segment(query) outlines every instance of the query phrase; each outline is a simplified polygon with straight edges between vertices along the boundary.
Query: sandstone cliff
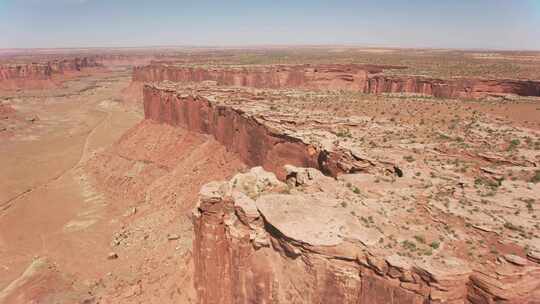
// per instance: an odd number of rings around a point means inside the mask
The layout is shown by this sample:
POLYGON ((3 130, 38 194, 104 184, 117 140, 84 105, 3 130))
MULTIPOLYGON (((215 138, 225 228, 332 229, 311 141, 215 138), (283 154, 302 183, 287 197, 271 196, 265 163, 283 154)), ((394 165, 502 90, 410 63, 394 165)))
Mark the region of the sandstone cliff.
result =
POLYGON ((374 75, 368 79, 363 91, 365 93, 373 93, 377 94, 384 93, 415 93, 443 98, 481 98, 492 95, 496 96, 509 94, 523 96, 540 96, 540 81, 531 81, 495 79, 491 80, 485 79, 454 79, 446 80, 428 78, 424 77, 374 75))
POLYGON ((384 70, 405 68, 394 66, 353 65, 322 65, 318 66, 304 65, 214 67, 178 65, 156 62, 147 66, 135 67, 132 80, 143 82, 154 82, 166 80, 177 82, 191 82, 214 81, 221 85, 245 86, 259 88, 297 88, 331 90, 350 90, 365 93, 398 93, 419 94, 443 98, 481 98, 492 95, 496 96, 510 94, 524 96, 540 96, 540 81, 493 79, 438 79, 420 76, 395 76, 383 74, 384 70))
POLYGON ((0 65, 0 88, 8 89, 25 88, 40 88, 54 86, 54 76, 62 76, 67 74, 76 73, 88 68, 94 68, 100 66, 93 57, 84 57, 82 58, 75 58, 58 60, 54 60, 38 63, 6 63, 0 65))
MULTIPOLYGON (((285 127, 280 121, 268 119, 257 114, 270 110, 270 105, 253 103, 243 104, 228 103, 226 99, 221 102, 215 99, 221 94, 227 96, 235 95, 234 91, 226 89, 212 88, 206 92, 192 92, 178 93, 173 87, 162 85, 144 85, 144 108, 145 118, 185 128, 192 131, 213 135, 216 139, 231 151, 238 153, 243 161, 250 166, 262 166, 266 169, 276 173, 281 178, 286 177, 282 166, 289 164, 300 166, 317 168, 329 175, 336 176, 340 173, 349 172, 370 171, 376 168, 398 174, 399 170, 391 159, 372 159, 353 149, 349 149, 339 144, 335 144, 336 135, 322 131, 316 136, 307 137, 295 126, 285 127)), ((333 125, 344 124, 355 124, 349 119, 345 120, 337 118, 328 122, 333 125)))
POLYGON ((184 66, 157 62, 147 66, 135 67, 133 75, 133 81, 156 82, 166 80, 177 82, 192 82, 215 81, 220 85, 245 86, 259 88, 299 88, 322 89, 345 89, 362 91, 369 74, 382 72, 383 68, 401 68, 388 66, 383 67, 367 65, 333 65, 315 66, 305 65, 291 66, 287 65, 279 66, 256 66, 222 67, 184 66))
MULTIPOLYGON (((458 171, 448 165, 462 159, 453 155, 449 146, 433 138, 423 144, 424 136, 411 126, 353 116, 335 117, 324 111, 297 111, 295 102, 303 103, 299 90, 263 90, 210 86, 183 86, 172 83, 144 86, 144 110, 147 119, 211 135, 250 166, 262 166, 223 182, 212 182, 202 188, 198 205, 194 212, 195 239, 194 243, 195 283, 201 303, 539 303, 540 299, 540 238, 536 231, 538 227, 540 184, 530 184, 528 176, 502 180, 500 176, 516 169, 534 172, 539 154, 526 149, 507 151, 502 138, 489 130, 502 128, 497 121, 486 116, 476 129, 464 124, 460 130, 476 134, 465 139, 467 145, 475 150, 463 156, 474 170, 458 171), (402 134, 392 140, 387 134, 402 134), (384 143, 378 147, 373 141, 384 143), (366 137, 372 141, 357 140, 366 137)), ((512 129, 512 138, 537 136, 525 129, 512 129)))
POLYGON ((52 69, 50 65, 44 64, 38 64, 30 63, 32 64, 16 65, 4 65, 0 67, 0 81, 3 81, 17 79, 25 79, 44 80, 49 79, 52 75, 52 69))
MULTIPOLYGON (((540 299, 540 265, 536 257, 529 260, 513 255, 505 255, 496 263, 477 264, 457 256, 448 241, 429 255, 422 257, 408 256, 400 244, 413 244, 414 231, 403 230, 389 234, 388 229, 392 222, 399 223, 399 218, 386 219, 375 215, 376 206, 363 204, 345 183, 355 176, 347 176, 338 180, 326 177, 316 170, 289 167, 288 185, 278 181, 274 175, 256 167, 248 173, 236 175, 230 182, 214 182, 203 187, 200 194, 200 202, 194 213, 195 235, 194 253, 195 261, 195 282, 201 303, 412 303, 537 303, 540 299), (359 220, 360 216, 368 218, 367 223, 359 220)), ((429 225, 429 221, 420 220, 416 225, 429 225)), ((430 235, 429 230, 425 229, 423 235, 430 235)))

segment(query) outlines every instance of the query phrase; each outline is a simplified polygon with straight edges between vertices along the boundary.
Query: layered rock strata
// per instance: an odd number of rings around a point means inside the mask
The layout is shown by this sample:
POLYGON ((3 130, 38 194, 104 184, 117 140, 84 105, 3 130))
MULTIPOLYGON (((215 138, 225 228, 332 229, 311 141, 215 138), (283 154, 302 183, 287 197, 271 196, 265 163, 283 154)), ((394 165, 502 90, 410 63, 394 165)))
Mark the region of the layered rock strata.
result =
MULTIPOLYGON (((271 104, 244 102, 248 98, 279 98, 279 95, 262 97, 245 91, 215 87, 178 91, 174 83, 146 84, 143 89, 145 118, 185 128, 189 130, 212 135, 230 150, 238 153, 244 162, 250 166, 262 166, 266 169, 277 173, 280 178, 285 178, 283 168, 285 164, 317 168, 329 175, 335 176, 344 172, 369 171, 379 169, 401 175, 400 170, 390 157, 375 160, 345 143, 336 142, 337 135, 323 129, 322 124, 315 121, 307 121, 320 126, 320 132, 308 134, 300 127, 301 114, 287 115, 282 119, 288 119, 291 124, 287 125, 277 117, 265 117, 263 113, 271 110, 271 104), (298 118, 298 125, 294 120, 298 118)), ((344 119, 336 118, 325 122, 330 126, 358 125, 366 121, 361 118, 344 119)), ((305 124, 303 128, 309 128, 305 124)))
POLYGON ((278 181, 274 175, 258 167, 245 174, 239 174, 229 181, 210 183, 202 187, 199 204, 194 212, 195 238, 194 250, 195 266, 195 281, 200 303, 363 303, 538 303, 540 299, 540 266, 538 260, 507 254, 493 261, 481 261, 465 257, 455 246, 461 242, 474 240, 478 234, 474 228, 456 227, 454 233, 465 236, 463 240, 449 238, 439 239, 434 232, 445 227, 444 221, 437 222, 427 217, 419 217, 411 227, 403 228, 406 213, 400 201, 387 202, 359 195, 348 185, 361 183, 366 177, 361 174, 345 175, 336 180, 325 176, 317 170, 288 166, 287 184, 278 181))
POLYGON ((523 96, 540 96, 540 81, 499 79, 469 79, 463 78, 439 79, 422 76, 392 75, 384 74, 385 70, 406 68, 395 66, 354 65, 319 65, 247 66, 221 66, 215 67, 180 65, 156 62, 149 65, 135 68, 132 80, 142 82, 153 82, 167 80, 177 82, 192 82, 215 81, 220 85, 247 86, 258 88, 297 88, 331 90, 349 90, 364 93, 380 94, 385 93, 396 93, 419 94, 443 98, 482 98, 493 95, 497 96, 509 94, 523 96))
POLYGON ((436 126, 426 126, 427 134, 414 124, 397 124, 389 119, 358 116, 339 117, 323 110, 307 110, 306 105, 329 101, 339 96, 300 90, 267 90, 209 85, 185 85, 168 82, 144 85, 144 110, 147 119, 211 135, 250 166, 260 166, 227 182, 213 182, 203 187, 195 214, 195 281, 201 303, 516 303, 538 303, 540 286, 540 219, 540 185, 532 174, 539 171, 540 150, 532 148, 535 142, 540 142, 540 134, 530 129, 505 126, 503 121, 486 116, 475 115, 473 122, 459 121, 446 133, 435 130, 436 126), (506 142, 507 138, 528 141, 528 145, 506 142))
POLYGON ((99 66, 95 59, 90 57, 85 57, 81 58, 77 58, 58 60, 49 61, 41 63, 8 63, 0 65, 0 87, 28 87, 40 86, 40 82, 51 81, 55 75, 62 75, 70 73, 79 72, 84 69, 89 68, 94 68, 99 66))

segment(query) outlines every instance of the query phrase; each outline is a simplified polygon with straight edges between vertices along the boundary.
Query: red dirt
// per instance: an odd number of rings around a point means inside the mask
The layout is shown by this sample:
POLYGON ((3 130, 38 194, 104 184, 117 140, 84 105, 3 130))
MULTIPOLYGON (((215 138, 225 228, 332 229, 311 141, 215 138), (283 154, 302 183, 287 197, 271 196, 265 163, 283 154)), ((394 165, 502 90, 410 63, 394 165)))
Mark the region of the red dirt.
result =
POLYGON ((123 89, 120 95, 120 100, 121 98, 123 102, 128 105, 139 106, 143 103, 142 93, 144 84, 141 82, 130 82, 130 83, 127 87, 123 89))
POLYGON ((8 118, 15 113, 15 110, 9 105, 0 103, 0 119, 6 119, 8 118))
POLYGON ((110 248, 120 255, 119 261, 108 263, 109 270, 115 274, 111 277, 102 276, 103 284, 93 291, 100 303, 139 303, 143 302, 160 303, 187 303, 194 300, 195 293, 192 283, 192 267, 190 253, 192 235, 191 224, 186 215, 194 206, 200 187, 211 180, 227 178, 245 167, 235 154, 226 151, 224 147, 208 136, 145 120, 129 131, 112 147, 89 162, 86 167, 92 179, 114 204, 110 207, 114 214, 122 214, 134 207, 138 209, 135 215, 119 218, 121 226, 116 224, 116 231, 129 236, 125 239, 118 239, 121 243, 110 248), (131 300, 124 295, 134 288, 142 290, 131 300), (177 241, 167 241, 167 234, 177 234, 181 239, 177 241), (123 263, 124 257, 128 259, 129 263, 123 263))

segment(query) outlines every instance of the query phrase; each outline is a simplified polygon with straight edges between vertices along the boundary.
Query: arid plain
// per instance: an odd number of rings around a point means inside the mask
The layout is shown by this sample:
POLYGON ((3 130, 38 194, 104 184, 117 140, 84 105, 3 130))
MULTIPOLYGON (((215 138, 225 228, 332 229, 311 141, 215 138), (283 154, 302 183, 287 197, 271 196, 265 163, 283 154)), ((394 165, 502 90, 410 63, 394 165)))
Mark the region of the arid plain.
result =
POLYGON ((532 52, 320 47, 245 49, 185 48, 8 51, 0 54, 0 303, 512 303, 540 303, 540 52, 532 52))

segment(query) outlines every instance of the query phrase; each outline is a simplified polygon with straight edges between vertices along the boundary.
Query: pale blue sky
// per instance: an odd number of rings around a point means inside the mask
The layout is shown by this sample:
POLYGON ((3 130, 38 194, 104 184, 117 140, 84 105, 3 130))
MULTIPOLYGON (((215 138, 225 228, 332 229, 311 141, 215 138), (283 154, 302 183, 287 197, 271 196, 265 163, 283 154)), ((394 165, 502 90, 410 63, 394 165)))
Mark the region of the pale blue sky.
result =
POLYGON ((189 45, 216 45, 307 44, 354 44, 410 47, 540 49, 540 0, 387 0, 383 1, 367 0, 336 0, 332 1, 312 0, 217 0, 213 1, 205 0, 157 0, 153 1, 135 0, 0 0, 0 48, 116 46, 189 45))

